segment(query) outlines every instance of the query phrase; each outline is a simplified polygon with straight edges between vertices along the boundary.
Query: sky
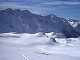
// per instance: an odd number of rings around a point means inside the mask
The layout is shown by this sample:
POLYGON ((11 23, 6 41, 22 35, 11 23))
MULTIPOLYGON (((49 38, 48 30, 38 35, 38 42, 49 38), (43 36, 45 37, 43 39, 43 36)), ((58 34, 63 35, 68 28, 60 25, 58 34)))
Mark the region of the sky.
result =
POLYGON ((80 0, 0 0, 0 9, 9 8, 17 8, 18 10, 18 8, 22 9, 26 9, 29 10, 34 13, 39 14, 46 15, 50 14, 54 14, 61 17, 67 18, 71 18, 75 19, 80 20, 80 0))

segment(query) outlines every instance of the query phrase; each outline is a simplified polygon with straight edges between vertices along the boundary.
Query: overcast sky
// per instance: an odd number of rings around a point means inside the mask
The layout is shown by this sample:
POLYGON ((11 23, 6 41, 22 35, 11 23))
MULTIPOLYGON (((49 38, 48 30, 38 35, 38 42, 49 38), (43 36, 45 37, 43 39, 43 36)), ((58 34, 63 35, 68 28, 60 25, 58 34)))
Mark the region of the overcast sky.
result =
POLYGON ((27 9, 33 12, 34 13, 46 15, 47 14, 53 14, 51 13, 58 15, 56 16, 66 17, 64 18, 71 17, 74 19, 80 19, 80 0, 0 0, 0 9, 9 8, 9 7, 14 8, 27 9))

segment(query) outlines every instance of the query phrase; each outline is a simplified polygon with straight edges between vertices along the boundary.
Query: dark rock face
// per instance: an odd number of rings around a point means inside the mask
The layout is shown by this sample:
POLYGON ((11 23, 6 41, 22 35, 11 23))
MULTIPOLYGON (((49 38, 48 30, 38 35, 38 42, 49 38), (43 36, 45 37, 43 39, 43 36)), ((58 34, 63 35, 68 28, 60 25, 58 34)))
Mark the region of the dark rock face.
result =
POLYGON ((72 20, 70 21, 69 19, 68 23, 71 22, 75 23, 74 24, 72 24, 76 26, 74 27, 71 25, 67 27, 64 29, 63 29, 62 33, 66 35, 65 36, 69 38, 70 37, 79 37, 80 35, 80 29, 79 31, 80 27, 80 22, 79 24, 80 21, 78 20, 72 20))
MULTIPOLYGON (((21 32, 25 33, 24 32, 30 33, 43 32, 61 32, 66 34, 67 32, 70 33, 74 33, 72 32, 73 28, 68 22, 66 19, 58 17, 55 15, 51 15, 43 16, 31 13, 31 12, 27 10, 22 10, 24 11, 17 9, 14 10, 9 8, 5 10, 0 10, 0 30, 1 34, 3 32, 18 32, 23 33, 21 32)), ((75 32, 75 29, 74 30, 75 32)))

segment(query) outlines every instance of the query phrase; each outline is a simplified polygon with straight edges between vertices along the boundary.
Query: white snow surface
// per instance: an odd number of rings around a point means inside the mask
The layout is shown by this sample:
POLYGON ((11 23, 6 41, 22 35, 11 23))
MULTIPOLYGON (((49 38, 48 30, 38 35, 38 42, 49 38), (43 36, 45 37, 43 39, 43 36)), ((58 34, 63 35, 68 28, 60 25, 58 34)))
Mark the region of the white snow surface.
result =
POLYGON ((4 33, 0 34, 0 60, 80 60, 80 38, 56 38, 56 41, 59 42, 55 44, 54 42, 53 45, 49 38, 45 37, 47 36, 42 36, 40 37, 36 34, 31 34, 25 33, 21 34, 7 33, 4 33), (66 44, 66 39, 71 39, 71 43, 70 44, 66 44))
POLYGON ((75 28, 76 27, 78 26, 79 22, 69 22, 71 26, 75 28))

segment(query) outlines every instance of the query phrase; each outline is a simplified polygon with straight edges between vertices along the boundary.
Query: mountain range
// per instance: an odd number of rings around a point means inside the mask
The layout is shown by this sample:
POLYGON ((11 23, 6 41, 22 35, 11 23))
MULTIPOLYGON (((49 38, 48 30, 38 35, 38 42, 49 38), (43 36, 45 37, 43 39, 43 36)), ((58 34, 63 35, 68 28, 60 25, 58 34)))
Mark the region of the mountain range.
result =
POLYGON ((36 14, 33 13, 28 10, 13 9, 9 8, 8 9, 2 10, 0 10, 0 31, 1 33, 6 32, 11 32, 26 33, 30 33, 45 32, 56 32, 63 33, 68 37, 76 37, 80 35, 80 30, 79 32, 80 26, 80 22, 79 24, 80 21, 78 20, 68 19, 68 20, 64 18, 59 17, 53 14, 48 15, 44 16, 36 14))

